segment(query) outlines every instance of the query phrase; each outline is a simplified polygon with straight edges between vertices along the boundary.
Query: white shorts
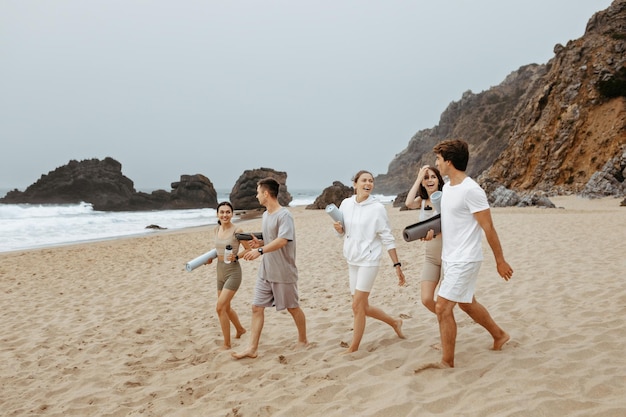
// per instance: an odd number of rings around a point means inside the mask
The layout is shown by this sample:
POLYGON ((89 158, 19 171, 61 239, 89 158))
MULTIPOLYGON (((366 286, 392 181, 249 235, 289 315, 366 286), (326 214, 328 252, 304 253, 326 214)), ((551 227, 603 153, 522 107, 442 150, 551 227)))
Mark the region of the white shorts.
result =
POLYGON ((479 272, 482 262, 475 262, 453 263, 442 261, 443 272, 443 276, 438 293, 438 296, 451 301, 459 303, 471 303, 473 299, 479 272))
POLYGON ((378 266, 358 266, 349 264, 349 281, 351 294, 354 295, 356 290, 369 293, 372 290, 379 268, 378 266))

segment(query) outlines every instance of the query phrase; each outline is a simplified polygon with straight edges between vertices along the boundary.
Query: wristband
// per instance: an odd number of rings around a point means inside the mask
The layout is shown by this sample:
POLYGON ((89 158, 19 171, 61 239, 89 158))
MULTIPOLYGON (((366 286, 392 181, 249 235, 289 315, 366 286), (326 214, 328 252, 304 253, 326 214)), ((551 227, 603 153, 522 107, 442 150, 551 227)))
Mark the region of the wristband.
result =
POLYGON ((399 262, 398 262, 394 264, 393 265, 394 269, 396 267, 400 267, 403 265, 399 262))

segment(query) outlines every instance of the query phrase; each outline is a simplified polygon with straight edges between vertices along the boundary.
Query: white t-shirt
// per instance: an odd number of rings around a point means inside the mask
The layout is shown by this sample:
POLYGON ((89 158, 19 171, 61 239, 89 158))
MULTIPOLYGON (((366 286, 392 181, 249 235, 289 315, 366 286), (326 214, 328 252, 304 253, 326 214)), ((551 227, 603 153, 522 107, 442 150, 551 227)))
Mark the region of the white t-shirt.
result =
POLYGON ((477 262, 483 260, 482 245, 482 229, 474 217, 474 213, 489 209, 489 204, 484 190, 470 177, 466 177, 461 184, 452 186, 448 183, 444 184, 441 202, 441 224, 443 244, 442 259, 447 262, 477 262))

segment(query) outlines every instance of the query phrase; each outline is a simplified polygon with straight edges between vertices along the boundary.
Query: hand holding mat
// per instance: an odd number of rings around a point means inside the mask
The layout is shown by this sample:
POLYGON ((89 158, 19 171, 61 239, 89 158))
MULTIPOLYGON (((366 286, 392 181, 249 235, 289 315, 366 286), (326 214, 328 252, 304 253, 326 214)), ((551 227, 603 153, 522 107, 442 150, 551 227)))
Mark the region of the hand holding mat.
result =
POLYGON ((217 253, 216 249, 212 249, 212 250, 190 261, 186 264, 186 269, 189 273, 190 272, 202 265, 207 263, 209 259, 214 259, 217 257, 217 253))
POLYGON ((420 239, 424 238, 427 234, 430 229, 434 230, 435 236, 441 233, 441 228, 440 213, 428 219, 411 225, 410 225, 405 228, 403 232, 403 237, 405 241, 409 242, 420 239))

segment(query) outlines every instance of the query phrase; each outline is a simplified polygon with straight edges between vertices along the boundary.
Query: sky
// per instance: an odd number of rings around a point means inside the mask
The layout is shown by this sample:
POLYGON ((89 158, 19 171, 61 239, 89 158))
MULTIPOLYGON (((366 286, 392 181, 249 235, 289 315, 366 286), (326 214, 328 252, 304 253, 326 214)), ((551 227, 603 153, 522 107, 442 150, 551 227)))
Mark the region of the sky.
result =
POLYGON ((287 172, 287 189, 322 189, 337 181, 350 185, 353 174, 364 168, 376 175, 385 174, 394 156, 405 149, 415 132, 437 126, 441 113, 468 90, 478 93, 500 84, 508 74, 526 64, 545 64, 554 56, 553 47, 581 37, 592 14, 610 6, 611 0, 443 0, 437 1, 357 0, 221 0, 0 0, 0 189, 25 189, 41 176, 73 160, 111 157, 122 163, 122 173, 133 181, 137 190, 170 189, 170 184, 186 174, 204 174, 218 190, 230 190, 244 171, 264 167, 287 172))

